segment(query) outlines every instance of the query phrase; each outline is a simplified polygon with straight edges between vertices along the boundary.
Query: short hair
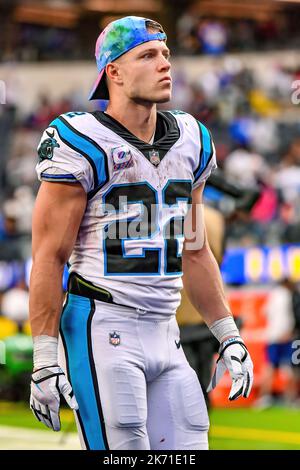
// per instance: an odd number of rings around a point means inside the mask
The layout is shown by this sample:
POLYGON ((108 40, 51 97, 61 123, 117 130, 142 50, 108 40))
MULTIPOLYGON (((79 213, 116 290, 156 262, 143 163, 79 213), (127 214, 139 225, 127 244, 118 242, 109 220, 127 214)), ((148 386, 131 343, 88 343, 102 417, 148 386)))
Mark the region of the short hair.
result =
POLYGON ((164 33, 164 31, 161 25, 157 22, 153 20, 147 20, 146 23, 146 27, 147 31, 151 33, 153 32, 157 32, 164 33))

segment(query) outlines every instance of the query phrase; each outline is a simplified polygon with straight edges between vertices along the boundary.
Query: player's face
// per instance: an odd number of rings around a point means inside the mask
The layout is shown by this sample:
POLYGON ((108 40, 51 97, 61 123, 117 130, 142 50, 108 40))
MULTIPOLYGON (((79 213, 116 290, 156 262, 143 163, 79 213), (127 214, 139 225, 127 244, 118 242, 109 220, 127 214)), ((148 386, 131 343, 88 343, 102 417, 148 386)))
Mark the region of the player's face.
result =
POLYGON ((171 99, 172 81, 170 71, 171 66, 169 61, 170 53, 169 49, 163 41, 155 40, 143 44, 135 48, 122 56, 118 61, 120 68, 120 73, 122 74, 123 88, 124 92, 130 99, 141 102, 162 103, 169 101, 171 99))

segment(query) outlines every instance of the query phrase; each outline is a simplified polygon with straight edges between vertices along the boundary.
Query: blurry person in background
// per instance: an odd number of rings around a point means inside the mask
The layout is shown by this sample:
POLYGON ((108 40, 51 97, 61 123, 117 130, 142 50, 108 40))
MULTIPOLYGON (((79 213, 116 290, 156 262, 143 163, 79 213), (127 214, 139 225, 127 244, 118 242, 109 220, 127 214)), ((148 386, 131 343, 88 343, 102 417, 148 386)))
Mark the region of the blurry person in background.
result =
POLYGON ((293 360, 292 361, 293 370, 295 381, 295 404, 300 405, 300 357, 299 353, 300 339, 300 285, 295 283, 291 283, 292 295, 292 299, 294 318, 294 325, 293 350, 296 354, 292 356, 293 360))
POLYGON ((273 184, 280 194, 282 199, 281 213, 281 217, 286 227, 285 228, 283 236, 285 241, 289 243, 298 243, 300 239, 300 137, 298 137, 292 141, 282 161, 275 170, 273 177, 273 184))
POLYGON ((204 19, 200 21, 197 32, 198 38, 200 42, 203 53, 211 55, 217 55, 221 54, 225 52, 228 40, 227 35, 227 31, 225 26, 222 22, 208 19, 204 19))
POLYGON ((20 235, 18 229, 18 217, 12 200, 6 200, 3 205, 2 210, 2 214, 0 214, 0 259, 5 260, 22 259, 19 243, 20 235))
MULTIPOLYGON (((205 198, 204 215, 208 241, 213 254, 219 266, 221 266, 225 250, 227 239, 227 225, 228 221, 236 216, 248 214, 261 196, 260 192, 252 187, 246 188, 234 183, 227 178, 223 171, 219 169, 214 172, 210 177, 207 182, 206 190, 204 194, 205 198), (217 200, 213 198, 217 196, 217 200)), ((210 404, 209 394, 206 391, 209 384, 214 356, 218 349, 218 343, 205 323, 203 318, 192 305, 184 289, 181 292, 181 303, 177 311, 177 318, 180 328, 182 345, 189 362, 195 370, 202 388, 208 408, 210 404)), ((242 328, 240 320, 235 319, 236 323, 242 328)))
MULTIPOLYGON (((180 327, 181 340, 184 350, 189 362, 196 372, 208 407, 210 406, 209 396, 207 389, 210 381, 214 355, 218 350, 218 342, 212 334, 206 324, 203 318, 191 303, 184 289, 181 292, 181 303, 176 314, 178 323, 180 327)), ((220 267, 223 258, 225 230, 225 219, 221 212, 212 207, 206 205, 204 211, 205 223, 210 247, 220 267)))
POLYGON ((245 144, 240 146, 230 153, 225 160, 224 165, 225 174, 229 181, 236 182, 242 187, 256 189, 261 194, 255 205, 247 212, 245 211, 236 213, 229 229, 231 236, 238 238, 241 245, 262 244, 267 244, 271 237, 276 238, 276 242, 281 242, 276 237, 280 236, 281 231, 277 230, 276 219, 278 215, 278 208, 279 204, 277 192, 273 187, 271 183, 270 168, 265 159, 258 153, 253 151, 252 146, 245 144))
POLYGON ((23 328, 24 323, 29 319, 29 295, 27 287, 24 278, 14 287, 5 292, 2 297, 1 306, 1 311, 2 315, 9 319, 17 324, 19 332, 21 332, 23 328))
POLYGON ((177 47, 180 52, 184 54, 197 54, 200 50, 200 46, 199 41, 197 35, 197 30, 199 19, 196 5, 191 5, 178 20, 176 26, 176 35, 178 39, 177 43, 177 47))
POLYGON ((268 172, 268 166, 262 156, 255 152, 246 144, 240 146, 233 151, 226 157, 224 165, 225 174, 233 180, 237 182, 242 186, 249 187, 253 187, 257 186, 258 179, 262 179, 268 172))
POLYGON ((266 407, 271 406, 274 402, 272 394, 273 381, 275 377, 275 373, 280 369, 285 373, 286 381, 286 386, 281 397, 285 404, 291 404, 295 397, 295 383, 291 360, 293 351, 292 348, 292 342, 295 322, 294 319, 292 294, 293 290, 293 285, 289 279, 285 278, 274 286, 269 295, 265 308, 265 312, 267 320, 266 335, 266 341, 267 345, 266 350, 268 363, 266 365, 259 392, 259 398, 256 403, 256 407, 266 407))
POLYGON ((23 186, 16 189, 13 194, 12 197, 4 201, 0 215, 0 260, 25 260, 30 256, 31 244, 31 216, 33 205, 33 196, 31 188, 26 186, 23 186))
POLYGON ((6 99, 8 100, 4 106, 0 105, 0 143, 1 141, 0 150, 0 187, 3 188, 5 187, 7 179, 7 164, 10 154, 13 137, 13 133, 16 123, 17 110, 15 104, 9 100, 11 96, 7 93, 6 99))

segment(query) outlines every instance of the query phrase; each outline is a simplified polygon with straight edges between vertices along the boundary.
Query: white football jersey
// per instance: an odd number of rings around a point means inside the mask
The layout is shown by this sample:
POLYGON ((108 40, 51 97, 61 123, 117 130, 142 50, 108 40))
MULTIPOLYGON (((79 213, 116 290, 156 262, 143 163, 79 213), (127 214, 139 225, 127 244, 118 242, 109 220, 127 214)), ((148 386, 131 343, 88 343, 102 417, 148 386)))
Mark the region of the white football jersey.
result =
POLYGON ((209 132, 206 127, 189 114, 178 111, 158 111, 158 121, 160 125, 160 135, 156 135, 152 144, 141 141, 115 120, 103 112, 70 112, 55 119, 44 132, 38 148, 39 160, 36 168, 40 181, 63 182, 80 182, 87 194, 88 202, 73 251, 69 261, 70 273, 74 271, 97 286, 107 289, 112 295, 114 302, 147 311, 170 314, 175 313, 180 301, 181 279, 181 254, 183 243, 183 219, 187 212, 192 190, 205 181, 216 166, 215 149, 209 132))

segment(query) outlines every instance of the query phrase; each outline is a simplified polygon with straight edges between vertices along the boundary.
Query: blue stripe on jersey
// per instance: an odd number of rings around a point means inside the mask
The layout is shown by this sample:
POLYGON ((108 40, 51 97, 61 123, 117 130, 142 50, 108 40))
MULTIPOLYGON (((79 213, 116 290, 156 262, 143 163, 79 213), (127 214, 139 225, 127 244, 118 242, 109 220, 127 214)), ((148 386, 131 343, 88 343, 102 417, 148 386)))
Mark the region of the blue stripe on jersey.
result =
POLYGON ((72 174, 49 174, 42 172, 41 175, 41 177, 45 178, 58 179, 65 179, 77 181, 76 177, 72 174))
POLYGON ((62 117, 60 117, 51 122, 50 127, 54 127, 57 131, 62 141, 63 141, 70 147, 88 160, 93 169, 94 177, 94 189, 104 184, 108 179, 108 171, 105 152, 93 139, 83 134, 73 127, 62 117))
POLYGON ((213 149, 211 136, 208 130, 201 122, 197 121, 198 125, 199 125, 200 135, 201 147, 200 156, 200 160, 198 168, 196 169, 194 173, 194 178, 195 176, 194 182, 198 180, 198 179, 205 170, 207 168, 208 164, 211 159, 213 155, 213 149))
POLYGON ((97 399, 98 389, 97 380, 95 376, 91 339, 90 334, 91 322, 94 311, 91 307, 91 300, 87 298, 71 294, 68 294, 68 300, 61 317, 61 331, 66 349, 66 356, 68 359, 68 370, 74 393, 79 406, 79 411, 84 431, 88 444, 90 450, 106 450, 104 437, 102 432, 101 415, 99 408, 100 404, 97 399))

